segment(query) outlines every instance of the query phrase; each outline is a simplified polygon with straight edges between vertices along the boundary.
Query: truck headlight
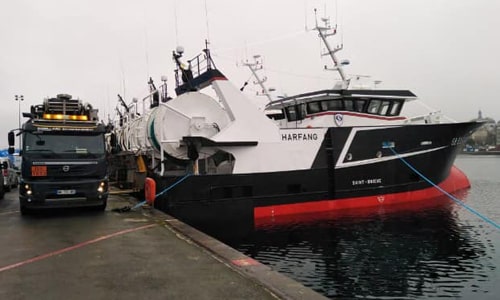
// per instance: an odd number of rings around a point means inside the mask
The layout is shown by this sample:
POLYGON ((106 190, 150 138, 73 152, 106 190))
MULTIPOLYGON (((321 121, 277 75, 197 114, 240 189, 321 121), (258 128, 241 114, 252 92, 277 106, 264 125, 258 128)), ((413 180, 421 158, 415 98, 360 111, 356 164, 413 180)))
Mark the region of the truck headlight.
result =
POLYGON ((25 184, 24 187, 25 190, 27 195, 32 195, 32 191, 30 186, 29 184, 25 184))
POLYGON ((107 189, 106 182, 102 181, 101 183, 100 181, 99 187, 97 189, 98 192, 101 193, 105 192, 107 189))

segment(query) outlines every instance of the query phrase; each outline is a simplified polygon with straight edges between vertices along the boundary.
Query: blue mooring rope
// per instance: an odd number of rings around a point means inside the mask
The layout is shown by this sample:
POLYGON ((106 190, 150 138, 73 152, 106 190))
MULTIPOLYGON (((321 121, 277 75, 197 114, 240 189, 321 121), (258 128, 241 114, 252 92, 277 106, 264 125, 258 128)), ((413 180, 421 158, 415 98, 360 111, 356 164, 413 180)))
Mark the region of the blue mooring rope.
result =
POLYGON ((482 214, 466 204, 443 189, 434 183, 416 169, 402 157, 395 151, 393 147, 389 146, 390 147, 385 147, 392 151, 394 155, 398 158, 408 167, 418 175, 430 184, 447 196, 455 202, 471 212, 498 229, 500 229, 500 225, 494 221, 483 215, 482 214))
MULTIPOLYGON (((193 174, 189 173, 171 185, 169 186, 159 193, 155 195, 155 199, 162 195, 186 179, 193 174)), ((132 207, 131 210, 135 209, 145 204, 146 204, 147 201, 145 200, 141 202, 132 207)))

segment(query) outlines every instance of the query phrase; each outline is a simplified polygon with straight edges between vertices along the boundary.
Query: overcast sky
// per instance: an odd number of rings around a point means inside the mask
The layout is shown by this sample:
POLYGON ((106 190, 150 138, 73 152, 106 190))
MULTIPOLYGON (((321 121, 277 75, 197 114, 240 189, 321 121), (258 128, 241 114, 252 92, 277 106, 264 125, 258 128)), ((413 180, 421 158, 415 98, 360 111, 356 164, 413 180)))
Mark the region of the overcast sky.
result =
MULTIPOLYGON (((313 8, 317 7, 320 16, 328 15, 339 27, 338 43, 343 42, 344 50, 338 54, 352 63, 346 70, 347 74, 370 75, 372 79, 383 81, 379 88, 410 89, 427 105, 440 110, 455 120, 464 121, 474 118, 480 108, 484 115, 500 121, 500 0, 332 0, 326 1, 304 0, 165 0, 161 1, 103 0, 1 0, 0 21, 0 98, 4 107, 0 111, 0 148, 7 145, 7 131, 18 126, 18 104, 13 95, 25 95, 20 110, 28 111, 30 105, 41 103, 44 97, 67 93, 98 106, 102 118, 113 117, 119 92, 129 103, 133 97, 142 98, 147 90, 147 81, 150 76, 159 84, 161 75, 168 75, 171 89, 174 83, 171 54, 177 45, 183 45, 187 59, 194 56, 204 47, 204 40, 209 38, 215 63, 229 79, 240 87, 250 74, 240 63, 256 54, 263 55, 268 85, 287 95, 332 87, 335 77, 333 73, 322 70, 326 60, 320 57, 321 47, 316 34, 310 30, 314 24, 313 8)), ((249 85, 247 93, 257 90, 249 85)))

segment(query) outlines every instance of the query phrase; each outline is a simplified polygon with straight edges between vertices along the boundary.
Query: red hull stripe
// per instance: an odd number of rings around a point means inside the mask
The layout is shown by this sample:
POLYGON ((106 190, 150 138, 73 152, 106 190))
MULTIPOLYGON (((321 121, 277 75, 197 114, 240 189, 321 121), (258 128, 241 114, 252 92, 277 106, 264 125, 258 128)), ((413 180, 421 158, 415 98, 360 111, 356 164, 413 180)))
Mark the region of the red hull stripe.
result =
MULTIPOLYGON (((331 200, 320 200, 312 202, 287 204, 261 207, 254 208, 254 219, 300 214, 317 213, 344 209, 363 208, 404 203, 415 201, 420 201, 437 197, 444 195, 439 190, 434 187, 430 187, 421 190, 369 196, 331 200)), ((470 187, 470 182, 464 173, 453 165, 449 176, 439 186, 448 193, 456 192, 470 187)))

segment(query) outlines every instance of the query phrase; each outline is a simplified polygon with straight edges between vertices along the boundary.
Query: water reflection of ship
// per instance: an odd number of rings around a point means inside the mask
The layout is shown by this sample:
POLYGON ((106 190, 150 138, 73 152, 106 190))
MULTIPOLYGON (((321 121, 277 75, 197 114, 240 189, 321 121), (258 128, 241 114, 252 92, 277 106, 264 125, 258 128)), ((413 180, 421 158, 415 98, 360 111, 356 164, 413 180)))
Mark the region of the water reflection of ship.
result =
POLYGON ((277 270, 330 297, 410 297, 437 295, 457 296, 466 284, 481 278, 484 266, 478 265, 478 259, 485 255, 485 246, 457 224, 455 217, 454 205, 447 199, 439 198, 431 204, 427 203, 425 207, 398 206, 391 211, 381 210, 346 212, 333 218, 327 215, 315 222, 311 217, 307 223, 305 219, 277 224, 267 224, 244 238, 224 241, 237 249, 277 270))

